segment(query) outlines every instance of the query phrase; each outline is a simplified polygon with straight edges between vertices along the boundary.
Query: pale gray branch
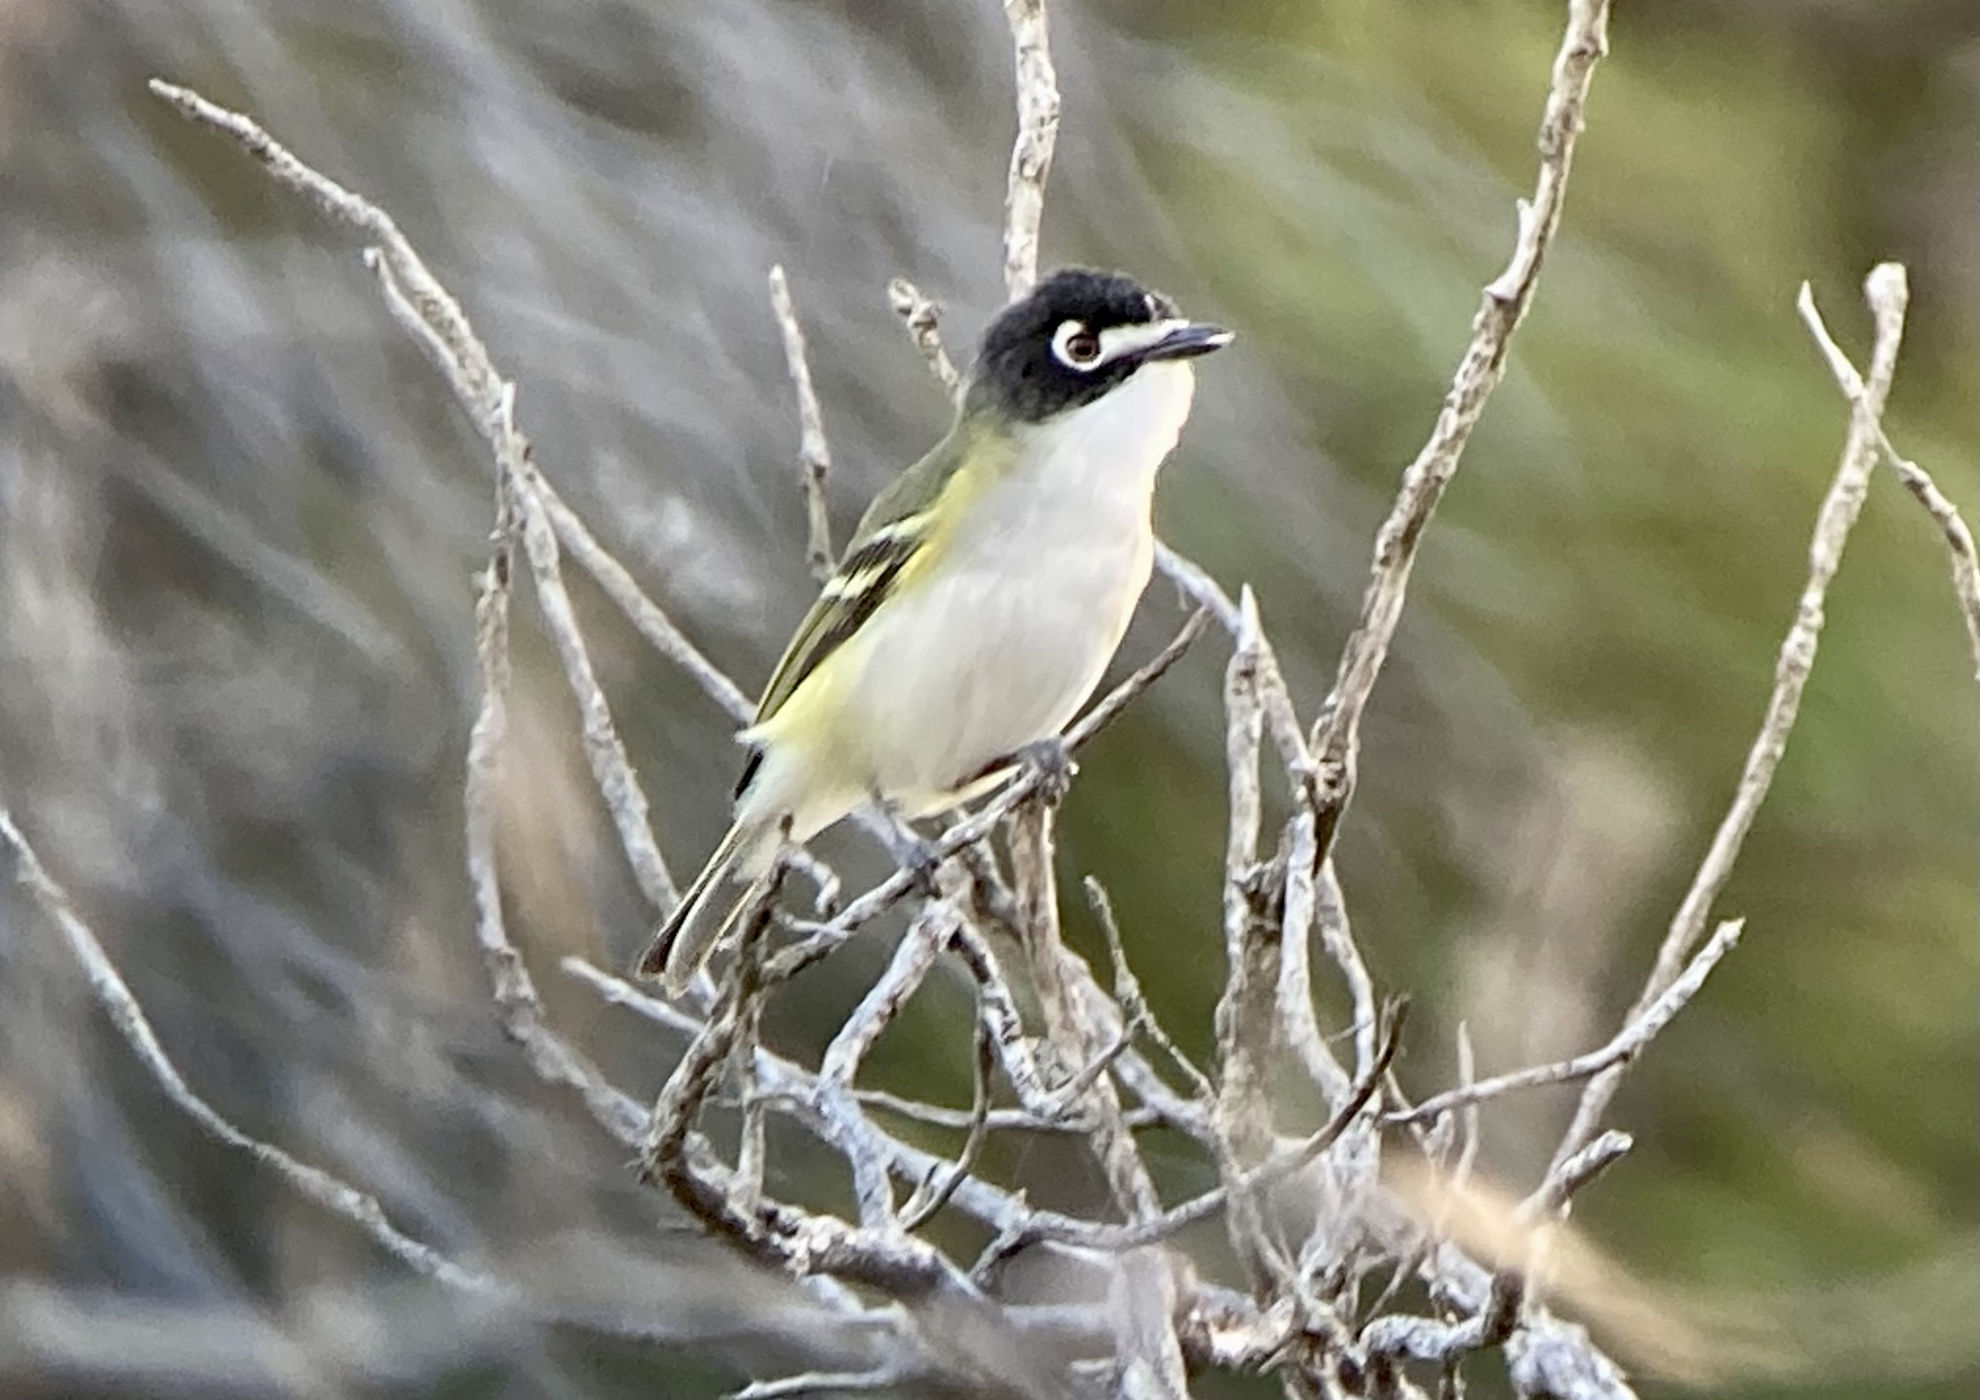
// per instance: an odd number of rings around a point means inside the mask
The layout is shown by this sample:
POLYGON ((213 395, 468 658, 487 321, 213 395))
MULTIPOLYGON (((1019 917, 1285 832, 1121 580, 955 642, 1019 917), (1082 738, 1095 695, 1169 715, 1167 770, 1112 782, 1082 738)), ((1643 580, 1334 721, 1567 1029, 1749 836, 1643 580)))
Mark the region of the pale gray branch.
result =
POLYGON ((1015 48, 1017 133, 1012 152, 1007 183, 1004 270, 1007 295, 1013 301, 1027 294, 1037 281, 1045 186, 1053 158, 1060 113, 1060 97, 1050 52, 1045 0, 1002 0, 1015 48))
POLYGON ((1310 742, 1320 769, 1318 848, 1323 858, 1331 853, 1338 823, 1353 793, 1361 717, 1384 664, 1402 612, 1412 568, 1423 533, 1452 478, 1488 399, 1504 375, 1510 343, 1533 300, 1543 259, 1560 221, 1572 158, 1594 69, 1607 51, 1608 0, 1570 0, 1567 27, 1558 53, 1538 137, 1540 167, 1532 199, 1518 204, 1518 235, 1508 266, 1485 290, 1470 338, 1429 439, 1405 473, 1400 492, 1378 535, 1359 620, 1342 651, 1336 680, 1314 728, 1310 742))
POLYGON ((1522 1090, 1583 1080, 1634 1059, 1701 988, 1714 967, 1735 946, 1743 929, 1743 918, 1722 922, 1707 943, 1697 951, 1677 978, 1603 1046, 1569 1059, 1503 1074, 1474 1083, 1464 1076, 1459 1087, 1432 1096, 1409 1108, 1390 1112, 1384 1120, 1396 1124, 1425 1121, 1452 1110, 1472 1107, 1486 1100, 1522 1090))
POLYGON ((890 281, 887 290, 890 306, 903 323, 911 338, 926 359, 933 374, 952 399, 962 391, 962 379, 946 350, 940 332, 940 306, 922 293, 915 285, 905 279, 896 277, 890 281))
POLYGON ((190 1087, 165 1051, 144 1012, 92 930, 74 910, 66 892, 50 876, 7 809, 0 806, 0 846, 10 854, 15 881, 62 935, 84 976, 91 994, 147 1073, 173 1103, 216 1140, 268 1167, 294 1192, 357 1226, 386 1252, 417 1273, 456 1288, 504 1297, 514 1296, 507 1286, 459 1264, 393 1226, 376 1198, 262 1140, 243 1132, 190 1087))
POLYGON ((822 411, 812 381, 804 335, 782 265, 773 266, 768 277, 773 310, 779 324, 788 368, 799 406, 801 485, 806 504, 808 563, 815 578, 822 582, 831 577, 835 563, 824 491, 825 480, 830 468, 830 452, 823 428, 822 411))
POLYGON ((1961 608, 1975 662, 1976 675, 1980 675, 1980 559, 1971 530, 1928 473, 1898 452, 1883 429, 1880 408, 1872 402, 1866 385, 1843 350, 1832 337, 1815 304, 1811 287, 1804 281, 1796 306, 1829 364, 1834 377, 1857 413, 1866 417, 1880 451, 1905 486, 1938 523, 1948 545, 1955 596, 1961 608))
MULTIPOLYGON (((1901 343, 1908 290, 1903 267, 1886 262, 1870 271, 1864 286, 1877 328, 1864 406, 1855 413, 1835 476, 1818 512, 1809 551, 1809 571, 1790 626, 1780 648, 1773 685, 1761 724, 1747 755, 1733 799, 1660 946, 1655 962, 1631 1014, 1640 1015, 1678 976, 1734 866, 1745 839, 1767 795, 1796 720, 1801 697, 1816 657, 1828 590, 1863 502, 1877 451, 1872 428, 1887 396, 1901 343)), ((1623 1066, 1619 1064, 1603 1071, 1586 1084, 1574 1117, 1553 1158, 1556 1167, 1591 1138, 1618 1085, 1623 1066)))

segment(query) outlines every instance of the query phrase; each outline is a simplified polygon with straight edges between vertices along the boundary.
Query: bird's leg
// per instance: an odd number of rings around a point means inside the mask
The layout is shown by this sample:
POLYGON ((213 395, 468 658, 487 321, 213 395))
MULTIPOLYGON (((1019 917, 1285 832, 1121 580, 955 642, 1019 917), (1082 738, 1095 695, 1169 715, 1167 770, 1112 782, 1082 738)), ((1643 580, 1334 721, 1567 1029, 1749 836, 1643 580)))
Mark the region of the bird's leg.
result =
POLYGON ((870 798, 887 819, 881 826, 881 839, 890 857, 898 867, 910 873, 925 892, 931 895, 938 893, 933 879, 940 860, 938 843, 923 836, 903 814, 899 804, 874 792, 870 798))
POLYGON ((1012 762, 1037 774, 1037 793, 1047 803, 1056 806, 1064 800, 1078 767, 1063 736, 1055 734, 1026 745, 1010 756, 1012 762))

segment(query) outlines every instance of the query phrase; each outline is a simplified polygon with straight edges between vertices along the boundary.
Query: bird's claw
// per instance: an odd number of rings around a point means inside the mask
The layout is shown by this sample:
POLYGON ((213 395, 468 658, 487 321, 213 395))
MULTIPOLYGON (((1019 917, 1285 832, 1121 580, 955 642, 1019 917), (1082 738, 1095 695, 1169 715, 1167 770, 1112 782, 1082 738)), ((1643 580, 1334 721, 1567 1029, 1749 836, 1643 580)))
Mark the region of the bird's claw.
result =
POLYGON ((1077 765, 1066 742, 1061 736, 1055 735, 1026 744, 1013 756, 1025 769, 1035 775, 1035 792, 1048 804, 1057 805, 1063 801, 1069 791, 1072 779, 1077 771, 1077 765))
POLYGON ((889 854, 899 869, 909 874, 924 893, 932 895, 938 892, 935 882, 936 872, 942 861, 942 853, 938 842, 923 836, 889 805, 885 809, 893 819, 884 840, 889 854))

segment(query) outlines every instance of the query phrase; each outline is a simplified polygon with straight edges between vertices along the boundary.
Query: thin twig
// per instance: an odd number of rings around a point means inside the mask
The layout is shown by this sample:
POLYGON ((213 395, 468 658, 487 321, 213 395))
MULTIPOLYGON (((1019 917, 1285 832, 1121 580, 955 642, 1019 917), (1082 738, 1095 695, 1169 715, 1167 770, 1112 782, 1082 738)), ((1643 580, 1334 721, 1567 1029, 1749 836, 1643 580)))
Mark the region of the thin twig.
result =
MULTIPOLYGON (((974 1124, 973 1110, 944 1107, 883 1090, 857 1089, 854 1096, 861 1105, 932 1126, 955 1130, 966 1130, 974 1124)), ((1015 1131, 1054 1133, 1083 1133, 1087 1127, 1080 1119, 1064 1117, 1049 1119, 1027 1108, 989 1109, 986 1119, 987 1130, 992 1133, 1015 1131)), ((1163 1121, 1156 1111, 1143 1107, 1125 1111, 1125 1119, 1130 1127, 1152 1126, 1163 1121)))
POLYGON ((1594 69, 1607 50, 1608 0, 1572 0, 1538 135, 1540 166, 1532 199, 1518 204, 1518 237, 1507 268, 1485 288, 1473 331, 1428 441, 1408 468, 1393 506, 1378 535, 1359 620, 1344 646, 1334 684, 1309 741, 1319 766, 1318 847, 1323 860, 1331 853, 1338 824, 1353 794, 1361 719, 1395 636, 1420 540, 1457 467, 1489 397, 1504 375, 1511 340, 1533 301, 1544 256, 1560 222, 1573 154, 1594 69))
POLYGON ((1631 1150, 1635 1143, 1629 1134, 1609 1129, 1550 1169, 1542 1185, 1516 1208, 1513 1216, 1515 1224, 1529 1224, 1562 1212, 1572 1197, 1631 1150))
MULTIPOLYGON (((685 1009, 647 994, 624 979, 577 958, 565 958, 563 969, 584 983, 609 1004, 619 1006, 679 1034, 698 1039, 708 1022, 685 1009)), ((825 1126, 815 1110, 816 1078, 809 1071, 759 1045, 753 1072, 768 1105, 791 1114, 803 1127, 827 1141, 825 1126)), ((957 1205, 993 1228, 1007 1228, 1024 1210, 1021 1200, 993 1184, 973 1176, 962 1181, 954 1197, 957 1205)), ((920 1182, 947 1165, 943 1159, 897 1140, 863 1117, 856 1124, 875 1149, 890 1157, 898 1176, 920 1182)))
MULTIPOLYGON (((476 604, 476 652, 481 675, 482 700, 470 732, 463 787, 465 858, 476 913, 475 932, 501 1026, 543 1080, 577 1090, 594 1118, 621 1144, 637 1143, 647 1124, 640 1107, 611 1086, 597 1069, 546 1027, 539 995, 523 959, 507 936, 503 914, 496 841, 501 753, 507 725, 506 697, 510 678, 509 617, 516 527, 514 481, 505 457, 497 465, 497 503, 492 552, 476 604)), ((501 417, 507 419, 509 395, 504 391, 501 417)))
MULTIPOLYGON (((530 444, 514 423, 514 384, 497 376, 495 409, 482 421, 483 435, 495 455, 498 474, 506 474, 515 530, 523 543, 540 609, 579 710, 583 745, 598 791, 613 820, 635 878, 650 903, 664 911, 672 908, 678 892, 651 832, 648 803, 615 726, 563 580, 557 538, 541 502, 542 479, 533 466, 530 444)), ((381 293, 393 318, 425 348, 465 406, 472 408, 466 396, 482 374, 457 360, 457 350, 427 318, 399 277, 398 263, 371 248, 364 259, 379 281, 381 293)))
POLYGON ((1897 451, 1882 426, 1880 408, 1872 403, 1863 380, 1827 328, 1814 301, 1811 288, 1804 281, 1796 306, 1826 359, 1839 386, 1858 414, 1865 416, 1881 453, 1906 487, 1939 525, 1947 541, 1954 591, 1964 618, 1977 672, 1980 676, 1980 559, 1971 530, 1929 474, 1897 451))
POLYGON ((747 1237, 754 1222, 699 1172, 689 1152, 692 1129, 735 1044, 742 1018, 761 987, 761 949, 772 920, 774 900, 785 870, 780 861, 763 882, 742 920, 735 960, 713 1011, 673 1069, 655 1101, 640 1154, 640 1172, 647 1180, 665 1180, 685 1208, 729 1235, 747 1237))
POLYGON ((1699 990, 1720 960, 1735 946, 1744 928, 1743 918, 1722 922, 1707 943, 1698 950, 1677 978, 1603 1046, 1570 1059, 1518 1070, 1436 1094, 1409 1108, 1391 1111, 1384 1120, 1396 1124, 1426 1121, 1448 1111, 1472 1106, 1512 1092, 1584 1080, 1634 1059, 1699 990))
MULTIPOLYGON (((1801 697, 1816 657, 1828 590, 1863 502, 1877 453, 1872 427, 1889 391, 1902 337, 1908 290, 1903 267, 1888 262, 1872 269, 1863 286, 1877 327, 1865 402, 1854 414, 1837 470, 1817 515, 1809 551, 1809 573, 1780 650, 1765 714, 1745 760, 1736 792, 1663 939, 1654 965, 1631 1013, 1639 1016, 1678 976, 1734 866, 1745 839, 1767 795, 1795 723, 1801 697)), ((1573 1119, 1553 1158, 1555 1166, 1575 1153, 1593 1134, 1619 1083, 1623 1066, 1619 1064, 1599 1074, 1586 1084, 1573 1119)))
POLYGON ((923 910, 900 941, 888 966, 832 1038, 820 1062, 820 1079, 850 1088, 869 1049, 920 986, 949 942, 960 917, 948 901, 936 901, 923 910))
POLYGON ((570 558, 586 571, 654 649, 680 667, 737 723, 748 723, 753 717, 755 705, 743 691, 702 653, 639 586, 630 573, 594 537, 582 520, 539 473, 536 479, 538 495, 544 511, 570 558))
MULTIPOLYGON (((1457 1194, 1466 1188, 1475 1165, 1481 1142, 1479 1105, 1474 1101, 1464 1106, 1461 1111, 1460 1143, 1457 1160, 1451 1174, 1452 1191, 1457 1194)), ((1467 1023, 1460 1019, 1455 1035, 1459 1090, 1466 1091, 1474 1089, 1477 1083, 1475 1054, 1467 1023)))
MULTIPOLYGON (((1544 1185, 1512 1212, 1513 1224, 1530 1231, 1524 1267, 1501 1267, 1492 1274, 1489 1290, 1475 1313, 1456 1322, 1397 1314, 1375 1317, 1361 1331, 1359 1340, 1371 1355, 1408 1361, 1452 1363, 1473 1352, 1505 1343, 1518 1326, 1527 1303, 1530 1279, 1540 1268, 1554 1222, 1574 1195, 1631 1150, 1633 1143, 1629 1135, 1609 1130, 1550 1170, 1544 1185)), ((1590 1394, 1610 1394, 1606 1387, 1590 1394)))
POLYGON ((801 485, 806 504, 808 563, 813 574, 821 583, 831 577, 835 563, 824 491, 825 480, 830 468, 830 453, 823 427, 822 412, 812 381, 803 329, 799 321, 782 265, 772 266, 768 279, 772 305, 781 331, 789 375, 794 386, 799 408, 801 485))
MULTIPOLYGON (((817 1103, 821 1112, 849 1144, 857 1135, 846 1125, 860 1114, 851 1090, 862 1059, 886 1027, 920 987, 961 920, 958 913, 948 901, 936 901, 922 910, 901 940, 887 968, 834 1036, 820 1062, 817 1103)), ((885 1229, 893 1220, 894 1202, 885 1160, 842 1143, 841 1149, 853 1171, 854 1193, 863 1226, 885 1229)))
POLYGON ((1037 282, 1040 234, 1045 187, 1052 163, 1060 113, 1060 97, 1050 52, 1045 0, 1003 0, 1015 48, 1017 132, 1011 156, 1007 186, 1004 267, 1007 296, 1014 301, 1026 295, 1037 282))
POLYGON ((1083 888, 1108 945, 1113 965, 1114 998, 1121 1010, 1124 1025, 1138 1025, 1184 1075, 1197 1097, 1207 1104, 1214 1098, 1214 1089, 1209 1079, 1184 1053, 1154 1016, 1139 982, 1129 964, 1115 911, 1104 887, 1096 878, 1089 876, 1083 880, 1083 888))
POLYGON ((563 581, 557 538, 533 481, 520 478, 516 485, 521 517, 521 535, 542 617, 579 710, 581 740, 597 788, 609 812, 636 881, 649 903, 664 915, 675 907, 680 896, 651 829, 648 800, 619 734, 563 581))
POLYGON ((0 806, 0 843, 12 856, 14 879, 47 919, 59 929, 83 973, 91 994, 142 1066, 173 1103, 216 1140, 272 1170, 291 1190, 357 1226, 385 1251, 417 1273, 455 1288, 486 1295, 510 1297, 512 1289, 458 1263, 393 1226, 376 1198, 262 1140, 243 1132, 192 1089, 164 1050, 142 1008, 91 929, 77 915, 66 892, 48 874, 8 810, 0 806))
POLYGON ((1034 1241, 1057 1241, 1081 1247, 1102 1250, 1129 1250, 1158 1242, 1199 1221, 1209 1218, 1224 1206, 1232 1190, 1253 1194, 1308 1166, 1335 1142, 1379 1091, 1381 1079, 1399 1048, 1406 1004, 1399 1001, 1392 1006, 1383 1028, 1375 1072, 1358 1079, 1350 1096, 1320 1129, 1298 1144, 1279 1151, 1227 1185, 1219 1185, 1144 1222, 1126 1225, 1105 1225, 1044 1211, 1035 1212, 1003 1247, 1012 1248, 1034 1241))
POLYGON ((990 1127, 990 1076, 996 1061, 996 1052, 988 1025, 979 1014, 973 1036, 972 1079, 972 1104, 965 1143, 955 1162, 946 1175, 941 1186, 928 1191, 924 1200, 910 1202, 902 1214, 901 1227, 907 1234, 917 1231, 947 1205, 964 1179, 972 1173, 990 1127))
POLYGON ((862 1372, 839 1373, 831 1372, 805 1372, 773 1380, 753 1382, 730 1393, 724 1400, 791 1400, 795 1397, 883 1390, 898 1386, 907 1378, 898 1367, 889 1366, 862 1372))
POLYGON ((890 307, 902 321, 911 338, 926 360, 933 374, 951 398, 958 397, 962 389, 962 378, 947 352, 940 331, 941 306, 926 296, 913 283, 897 276, 888 283, 887 293, 890 307))
MULTIPOLYGON (((621 1143, 638 1143, 647 1131, 648 1117, 546 1026, 533 982, 504 930, 494 841, 495 797, 508 675, 507 634, 514 540, 522 533, 548 613, 559 608, 576 634, 555 568, 555 538, 542 502, 554 497, 533 466, 528 443, 514 423, 514 387, 499 374, 456 299, 439 283, 387 213, 301 162, 248 117, 219 107, 187 89, 152 80, 151 90, 190 120, 214 128, 237 142, 278 184, 298 193, 325 215, 357 230, 373 244, 363 256, 378 281, 388 309, 438 367, 495 456, 499 502, 496 546, 477 610, 477 647, 483 674, 483 699, 470 742, 465 789, 469 873, 477 910, 476 928, 502 1024, 542 1079, 575 1088, 596 1120, 621 1143), (555 586, 546 594, 541 587, 547 572, 555 586)), ((620 749, 616 775, 600 764, 598 738, 615 740, 606 715, 602 732, 575 672, 572 682, 587 713, 587 743, 600 784, 622 833, 645 829, 644 797, 638 793, 620 749)), ((629 841, 627 853, 645 892, 664 907, 671 897, 671 883, 648 834, 645 847, 629 841)), ((571 650, 560 645, 570 670, 571 650)))
POLYGON ((1102 1033, 1074 982, 1071 956, 1061 942, 1054 863, 1053 805, 1036 794, 1018 806, 1011 819, 1008 840, 1020 906, 1020 936, 1045 1024, 1046 1040, 1069 1075, 1061 1091, 1068 1107, 1084 1106, 1093 1118, 1089 1141, 1118 1206, 1131 1219, 1143 1219, 1159 1210, 1159 1200, 1131 1131, 1127 1128, 1114 1084, 1092 1069, 1104 1070, 1125 1049, 1132 1030, 1124 1027, 1111 1048, 1103 1046, 1102 1033))
POLYGON ((1046 1120, 1061 1117, 1077 1123, 1081 1132, 1090 1131, 1090 1120, 1084 1117, 1073 1118, 1064 1113, 1065 1104, 1047 1084, 1046 1077, 1033 1055, 1011 983, 992 944, 969 920, 961 921, 952 938, 952 947, 977 984, 978 1016, 988 1030, 1007 1078, 1026 1112, 1046 1120))
POLYGON ((676 892, 647 820, 647 802, 619 740, 561 582, 555 532, 548 520, 527 441, 513 423, 514 387, 500 375, 457 300, 440 283, 386 212, 306 165, 247 116, 217 106, 191 90, 153 79, 149 88, 187 118, 228 135, 281 185, 302 195, 321 212, 363 234, 376 245, 365 254, 394 317, 428 351, 508 475, 541 607, 580 710, 587 757, 643 894, 661 911, 672 908, 676 892))

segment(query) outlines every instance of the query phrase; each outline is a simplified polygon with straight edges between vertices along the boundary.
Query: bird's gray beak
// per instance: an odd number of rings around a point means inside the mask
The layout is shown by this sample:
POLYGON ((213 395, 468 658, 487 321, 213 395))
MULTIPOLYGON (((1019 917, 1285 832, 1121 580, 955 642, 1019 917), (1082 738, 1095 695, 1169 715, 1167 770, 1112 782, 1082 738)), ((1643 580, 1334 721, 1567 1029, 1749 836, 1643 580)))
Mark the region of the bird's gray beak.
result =
POLYGON ((1190 358, 1209 353, 1228 345, 1234 337, 1232 331, 1210 324, 1184 322, 1170 324, 1161 336, 1140 352, 1139 357, 1143 362, 1190 358))

